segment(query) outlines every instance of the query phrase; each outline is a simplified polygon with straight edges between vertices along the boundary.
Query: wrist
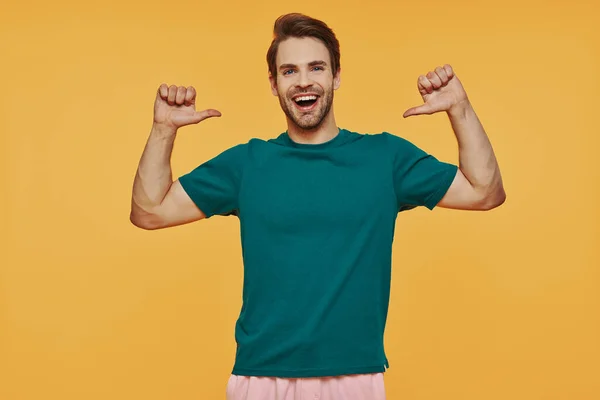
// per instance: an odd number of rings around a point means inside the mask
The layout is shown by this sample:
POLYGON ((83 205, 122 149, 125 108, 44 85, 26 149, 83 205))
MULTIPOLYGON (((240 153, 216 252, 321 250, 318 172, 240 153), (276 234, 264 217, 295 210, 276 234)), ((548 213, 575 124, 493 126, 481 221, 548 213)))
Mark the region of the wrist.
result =
POLYGON ((154 122, 152 126, 151 133, 151 135, 160 137, 164 137, 166 138, 175 136, 177 132, 177 128, 170 125, 159 123, 154 122))
POLYGON ((450 107, 447 111, 448 116, 453 119, 458 118, 465 118, 470 109, 472 111, 472 106, 469 100, 465 99, 457 103, 450 107))

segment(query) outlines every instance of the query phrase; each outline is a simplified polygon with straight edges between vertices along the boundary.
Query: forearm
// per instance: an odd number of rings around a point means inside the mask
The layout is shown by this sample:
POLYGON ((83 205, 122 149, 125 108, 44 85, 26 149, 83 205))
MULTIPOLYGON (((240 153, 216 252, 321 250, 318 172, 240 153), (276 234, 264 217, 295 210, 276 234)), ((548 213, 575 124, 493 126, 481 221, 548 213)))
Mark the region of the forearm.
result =
POLYGON ((175 139, 175 130, 162 127, 154 124, 141 157, 134 181, 133 187, 131 217, 132 220, 151 214, 162 202, 172 183, 172 172, 170 162, 173 147, 175 139))
POLYGON ((500 170, 491 144, 488 137, 471 104, 467 101, 462 104, 456 106, 447 112, 453 129, 458 141, 459 155, 459 169, 468 180, 475 191, 485 198, 496 198, 504 196, 504 192, 500 170))

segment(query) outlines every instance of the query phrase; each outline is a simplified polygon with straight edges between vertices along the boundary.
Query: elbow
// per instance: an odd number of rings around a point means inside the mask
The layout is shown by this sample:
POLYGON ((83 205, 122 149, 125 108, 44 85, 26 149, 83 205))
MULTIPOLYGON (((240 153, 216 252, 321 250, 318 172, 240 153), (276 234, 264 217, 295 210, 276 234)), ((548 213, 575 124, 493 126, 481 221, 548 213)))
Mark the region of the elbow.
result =
POLYGON ((506 200, 506 194, 504 189, 501 187, 487 195, 481 203, 480 210, 484 211, 488 211, 496 208, 502 205, 506 200))
POLYGON ((163 220, 159 213, 160 209, 156 207, 148 209, 149 208, 143 208, 133 201, 130 211, 129 219, 132 224, 137 227, 141 229, 148 230, 154 230, 159 229, 163 227, 163 220))
POLYGON ((130 212, 130 222, 135 226, 141 229, 148 230, 155 230, 161 228, 161 226, 155 218, 153 218, 149 215, 144 217, 134 213, 135 212, 130 212))

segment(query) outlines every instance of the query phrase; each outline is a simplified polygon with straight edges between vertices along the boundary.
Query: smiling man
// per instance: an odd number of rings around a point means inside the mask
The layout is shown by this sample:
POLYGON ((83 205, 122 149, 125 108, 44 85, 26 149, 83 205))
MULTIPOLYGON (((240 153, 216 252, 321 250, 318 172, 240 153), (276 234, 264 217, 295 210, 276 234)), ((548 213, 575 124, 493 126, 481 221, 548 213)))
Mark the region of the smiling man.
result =
POLYGON ((341 78, 339 43, 332 30, 323 22, 300 14, 288 14, 275 21, 274 38, 267 54, 271 91, 277 97, 288 122, 286 131, 269 140, 253 139, 224 151, 173 181, 169 160, 178 128, 221 115, 217 110, 195 111, 196 90, 190 87, 160 85, 155 101, 153 126, 137 170, 132 193, 131 222, 144 229, 159 229, 221 215, 236 215, 240 222, 244 265, 243 305, 235 327, 236 359, 226 390, 229 400, 350 399, 385 400, 383 374, 389 366, 383 342, 390 292, 392 243, 398 213, 422 206, 431 210, 438 207, 468 210, 491 210, 506 200, 500 173, 492 147, 457 76, 449 64, 418 77, 417 86, 424 104, 405 110, 403 117, 440 112, 447 113, 459 147, 459 166, 443 162, 400 137, 387 132, 365 134, 338 127, 334 117, 333 100, 341 78))
POLYGON ((280 104, 288 119, 288 134, 290 129, 294 130, 293 135, 302 135, 310 142, 315 142, 314 132, 322 125, 324 119, 328 118, 325 124, 330 127, 332 132, 336 131, 334 117, 331 111, 333 103, 333 93, 340 85, 339 73, 334 74, 335 68, 332 64, 326 47, 320 40, 312 37, 290 37, 275 48, 278 52, 276 58, 273 49, 268 55, 275 71, 270 72, 271 89, 274 95, 278 96, 280 104), (290 63, 284 61, 294 61, 290 63))

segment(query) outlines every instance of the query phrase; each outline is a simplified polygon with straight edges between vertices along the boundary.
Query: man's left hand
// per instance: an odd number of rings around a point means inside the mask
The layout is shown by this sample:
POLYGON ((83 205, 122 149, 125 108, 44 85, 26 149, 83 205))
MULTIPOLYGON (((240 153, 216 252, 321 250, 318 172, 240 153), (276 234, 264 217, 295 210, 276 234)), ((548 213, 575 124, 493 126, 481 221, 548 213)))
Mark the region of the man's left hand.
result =
POLYGON ((450 112, 451 110, 460 106, 468 104, 468 97, 460 81, 455 74, 451 66, 446 64, 442 67, 438 67, 433 71, 428 72, 425 76, 419 76, 417 84, 420 93, 424 102, 423 105, 411 108, 405 111, 403 115, 404 118, 415 115, 430 114, 443 111, 450 112))

